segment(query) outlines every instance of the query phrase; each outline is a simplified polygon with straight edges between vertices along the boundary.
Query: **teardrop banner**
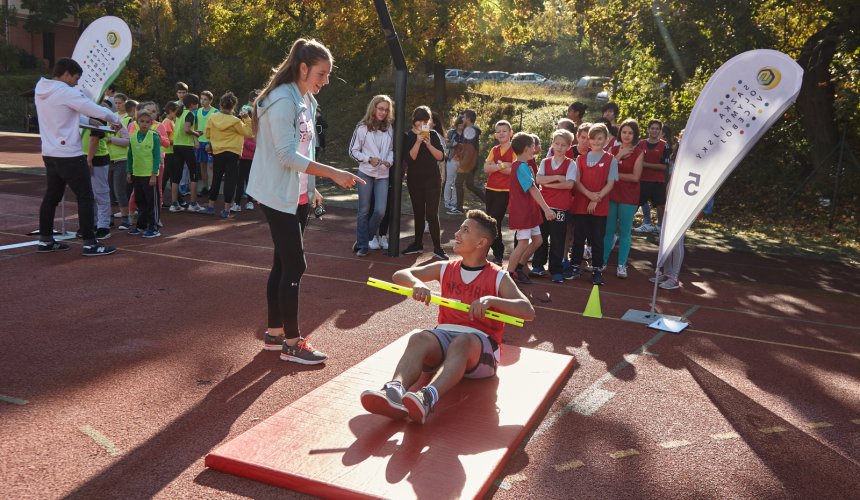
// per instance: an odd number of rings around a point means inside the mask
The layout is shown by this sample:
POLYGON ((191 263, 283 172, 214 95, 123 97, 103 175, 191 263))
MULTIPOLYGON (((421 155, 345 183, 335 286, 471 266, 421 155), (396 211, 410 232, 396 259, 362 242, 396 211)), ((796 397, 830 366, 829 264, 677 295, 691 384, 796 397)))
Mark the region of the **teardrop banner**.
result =
POLYGON ((83 72, 77 87, 88 97, 96 102, 100 102, 108 86, 114 81, 125 66, 130 56, 132 48, 132 36, 128 25, 120 18, 113 16, 104 16, 89 24, 80 37, 73 53, 72 58, 81 65, 83 72))
POLYGON ((667 198, 661 230, 657 267, 662 265, 666 257, 714 194, 740 162, 770 127, 783 116, 784 111, 795 102, 800 90, 803 70, 789 55, 769 49, 760 49, 742 53, 729 60, 716 71, 700 93, 688 120, 675 162, 674 171, 668 187, 667 198))

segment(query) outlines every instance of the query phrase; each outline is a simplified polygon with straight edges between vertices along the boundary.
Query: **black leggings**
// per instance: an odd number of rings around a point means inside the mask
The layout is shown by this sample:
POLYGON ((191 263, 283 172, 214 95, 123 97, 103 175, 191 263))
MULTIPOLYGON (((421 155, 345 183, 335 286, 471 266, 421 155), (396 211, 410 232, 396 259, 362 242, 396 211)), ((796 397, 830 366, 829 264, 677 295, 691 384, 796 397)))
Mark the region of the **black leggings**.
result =
POLYGON ((299 337, 299 289, 301 278, 307 267, 303 247, 303 232, 307 221, 309 204, 299 206, 296 214, 290 214, 260 205, 268 223, 274 245, 273 263, 267 283, 268 328, 284 328, 286 338, 294 339, 299 337))
POLYGON ((415 227, 414 232, 415 242, 419 247, 423 247, 424 222, 427 221, 434 249, 441 249, 441 244, 440 224, 438 211, 440 202, 441 190, 440 181, 436 179, 421 181, 410 182, 407 177, 407 185, 413 209, 415 227))
POLYGON ((187 165, 189 172, 190 182, 196 182, 200 180, 200 167, 197 162, 193 146, 174 146, 173 167, 170 172, 171 182, 179 185, 182 177, 183 167, 187 165))
POLYGON ((495 218, 498 232, 497 237, 491 246, 495 259, 502 259, 504 254, 505 247, 502 236, 502 226, 505 215, 508 209, 509 195, 509 191, 497 191, 486 189, 486 212, 491 216, 495 218))
POLYGON ((239 155, 233 152, 226 151, 214 155, 213 160, 213 177, 208 200, 213 201, 217 200, 221 188, 222 176, 224 179, 224 201, 226 210, 230 208, 228 205, 232 204, 237 182, 239 175, 239 155))
POLYGON ((247 201, 252 203, 253 199, 250 195, 246 195, 245 190, 248 183, 251 167, 253 160, 251 159, 245 159, 239 158, 239 174, 236 186, 234 199, 237 203, 243 196, 247 196, 247 201))

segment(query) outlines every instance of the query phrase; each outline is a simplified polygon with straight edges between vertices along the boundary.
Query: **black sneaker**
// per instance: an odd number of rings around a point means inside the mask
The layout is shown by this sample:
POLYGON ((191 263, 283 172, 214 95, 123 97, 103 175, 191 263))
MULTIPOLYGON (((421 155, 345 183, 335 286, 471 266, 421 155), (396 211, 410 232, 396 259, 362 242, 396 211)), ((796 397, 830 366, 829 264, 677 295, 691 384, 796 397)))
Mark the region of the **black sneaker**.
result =
POLYGON ((264 336, 264 343, 263 350, 272 351, 281 350, 284 343, 284 335, 276 336, 271 336, 267 330, 264 336))
POLYGON ((521 268, 515 271, 516 277, 518 282, 524 284, 532 284, 532 282, 525 270, 521 268))
POLYGON ((98 256, 109 255, 115 253, 116 248, 112 246, 107 246, 97 242, 97 243, 91 245, 87 245, 83 246, 83 256, 98 256))
POLYGON ((604 283, 602 276, 602 271, 598 268, 594 268, 592 274, 592 284, 595 285, 603 285, 604 283))
POLYGON ((124 220, 120 222, 120 223, 117 227, 118 230, 124 231, 128 230, 131 226, 130 222, 124 220))
POLYGON ((425 387, 416 392, 407 392, 402 399, 403 404, 407 411, 409 417, 413 422, 421 424, 425 423, 427 416, 433 411, 432 397, 428 389, 425 387))
POLYGON ((439 248, 434 250, 433 255, 434 258, 442 260, 449 260, 449 256, 447 255, 443 249, 439 248))
POLYGON ((406 255, 418 254, 423 252, 423 247, 414 242, 408 246, 402 253, 406 255))
POLYGON ((55 241, 49 242, 42 242, 40 241, 37 246, 37 253, 49 253, 57 251, 64 251, 70 249, 70 245, 60 242, 55 241))
POLYGON ((578 278, 581 276, 582 272, 579 266, 570 266, 563 272, 563 276, 565 280, 570 280, 578 278))
POLYGON ((327 355, 315 349, 309 344, 305 338, 300 338, 296 345, 290 347, 285 341, 282 347, 282 352, 280 356, 281 360, 296 362, 301 364, 312 365, 323 363, 327 360, 327 355))
POLYGON ((95 233, 96 240, 97 239, 101 240, 105 239, 109 239, 111 236, 110 230, 107 228, 98 228, 95 233))
POLYGON ((361 393, 360 400, 364 409, 371 413, 388 417, 394 419, 401 419, 407 417, 408 413, 402 402, 402 397, 399 391, 391 385, 387 384, 379 390, 366 390, 361 393))

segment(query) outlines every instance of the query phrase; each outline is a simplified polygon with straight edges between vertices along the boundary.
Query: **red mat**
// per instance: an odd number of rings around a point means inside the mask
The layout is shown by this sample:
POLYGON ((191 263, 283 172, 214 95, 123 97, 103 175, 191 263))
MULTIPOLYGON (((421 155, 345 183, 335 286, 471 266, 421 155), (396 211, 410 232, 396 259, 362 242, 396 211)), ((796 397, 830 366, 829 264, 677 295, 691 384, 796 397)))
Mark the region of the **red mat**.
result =
POLYGON ((210 453, 204 465, 220 471, 321 497, 359 498, 476 498, 485 494, 508 458, 537 420, 574 364, 574 357, 505 345, 497 378, 481 380, 464 380, 442 398, 424 425, 369 414, 360 406, 359 397, 362 390, 381 387, 389 378, 408 340, 408 334, 309 393, 266 420, 210 453))

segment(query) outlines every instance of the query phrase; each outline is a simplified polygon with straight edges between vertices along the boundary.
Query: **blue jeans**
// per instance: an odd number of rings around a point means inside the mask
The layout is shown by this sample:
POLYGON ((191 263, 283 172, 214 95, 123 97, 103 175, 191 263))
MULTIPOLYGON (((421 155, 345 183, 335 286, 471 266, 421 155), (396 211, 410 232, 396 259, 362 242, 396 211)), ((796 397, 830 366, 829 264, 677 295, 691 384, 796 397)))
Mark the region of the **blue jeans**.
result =
POLYGON ((369 236, 377 234, 381 220, 385 214, 387 203, 389 178, 378 178, 372 177, 358 170, 357 175, 367 184, 358 184, 359 206, 357 216, 357 248, 362 249, 368 249, 369 236), (371 200, 372 194, 374 199, 373 214, 369 217, 371 209, 371 200))

